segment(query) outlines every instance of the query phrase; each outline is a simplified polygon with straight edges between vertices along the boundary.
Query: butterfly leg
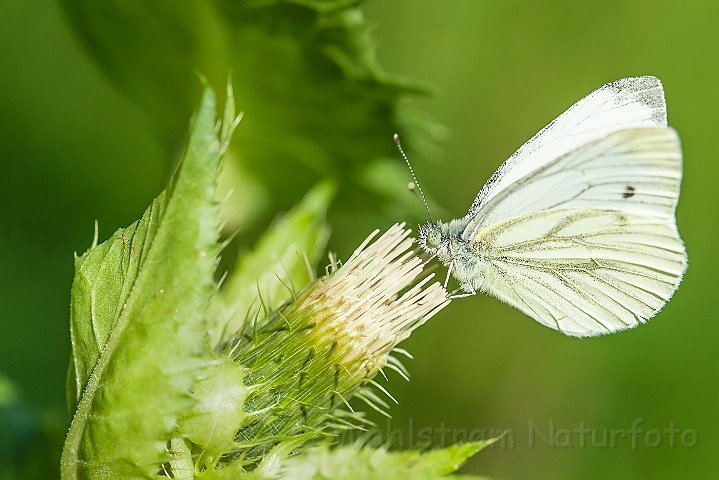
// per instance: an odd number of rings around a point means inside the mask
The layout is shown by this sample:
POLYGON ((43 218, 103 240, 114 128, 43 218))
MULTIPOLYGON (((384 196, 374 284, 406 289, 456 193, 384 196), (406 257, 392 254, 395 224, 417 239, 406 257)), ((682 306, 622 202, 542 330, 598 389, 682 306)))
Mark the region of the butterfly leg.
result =
POLYGON ((426 265, 434 259, 437 255, 437 253, 433 253, 424 263, 424 265, 426 265))
POLYGON ((454 260, 452 260, 449 265, 445 281, 443 286, 445 290, 446 290, 448 283, 454 264, 454 260))
POLYGON ((457 289, 450 293, 450 295, 448 296, 451 300, 468 297, 476 295, 476 290, 470 285, 468 284, 464 286, 466 286, 472 291, 468 293, 457 294, 457 292, 461 290, 461 288, 457 289))

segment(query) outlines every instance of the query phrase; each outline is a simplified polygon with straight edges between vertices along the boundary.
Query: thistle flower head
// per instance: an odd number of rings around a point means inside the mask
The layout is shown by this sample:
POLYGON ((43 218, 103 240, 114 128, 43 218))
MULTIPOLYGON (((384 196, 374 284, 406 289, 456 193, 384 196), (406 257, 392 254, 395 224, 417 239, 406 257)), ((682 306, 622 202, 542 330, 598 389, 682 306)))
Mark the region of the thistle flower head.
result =
POLYGON ((344 330, 350 352, 344 360, 348 363, 361 359, 364 369, 375 371, 386 363, 386 359, 392 348, 410 335, 413 330, 423 324, 450 301, 444 288, 436 282, 424 288, 434 275, 429 275, 420 281, 398 298, 399 293, 411 285, 422 275, 424 264, 411 248, 414 242, 409 236, 410 231, 403 228, 404 224, 396 224, 371 245, 371 240, 380 232, 376 229, 356 250, 345 264, 319 282, 304 301, 305 305, 320 303, 333 312, 319 330, 330 333, 338 329, 344 330))

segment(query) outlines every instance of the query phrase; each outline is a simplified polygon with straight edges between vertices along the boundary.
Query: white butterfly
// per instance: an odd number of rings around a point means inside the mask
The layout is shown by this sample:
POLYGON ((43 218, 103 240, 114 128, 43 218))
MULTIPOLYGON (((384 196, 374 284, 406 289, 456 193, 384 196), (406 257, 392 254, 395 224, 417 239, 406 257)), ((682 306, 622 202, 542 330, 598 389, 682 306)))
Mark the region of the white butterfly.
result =
POLYGON ((644 323, 661 309, 679 285, 688 260, 676 227, 675 216, 682 170, 682 156, 677 132, 667 126, 664 94, 660 80, 649 76, 622 79, 603 86, 575 104, 535 135, 501 165, 479 193, 466 215, 448 223, 430 221, 419 228, 419 245, 447 266, 459 283, 466 297, 482 290, 515 307, 545 325, 569 335, 581 337, 615 332, 644 323))

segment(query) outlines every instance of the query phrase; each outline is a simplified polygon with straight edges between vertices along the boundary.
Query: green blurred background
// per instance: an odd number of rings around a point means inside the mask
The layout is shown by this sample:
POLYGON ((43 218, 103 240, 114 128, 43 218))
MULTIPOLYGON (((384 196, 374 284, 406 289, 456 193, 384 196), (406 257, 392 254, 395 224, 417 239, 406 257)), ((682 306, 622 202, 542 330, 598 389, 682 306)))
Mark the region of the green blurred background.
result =
MULTIPOLYGON (((434 445, 474 432, 510 429, 506 443, 483 451, 461 471, 508 479, 593 478, 713 478, 719 476, 719 339, 716 242, 719 168, 715 152, 719 150, 719 6, 718 2, 648 1, 556 2, 377 0, 364 4, 365 15, 373 27, 379 61, 387 71, 426 81, 439 89, 434 97, 408 100, 412 109, 424 111, 450 131, 442 150, 415 158, 415 168, 425 190, 448 212, 445 220, 463 215, 479 189, 496 167, 529 137, 575 101, 606 82, 630 75, 656 75, 665 85, 670 124, 680 132, 686 165, 676 222, 688 249, 690 267, 680 288, 665 309, 647 325, 628 332, 594 339, 571 339, 546 328, 497 301, 480 295, 454 302, 404 344, 416 359, 405 362, 413 375, 410 384, 390 375, 389 388, 401 404, 392 408, 390 432, 396 430, 395 447, 407 447, 424 427, 434 429, 434 445), (636 419, 643 419, 636 449, 629 438, 618 438, 615 448, 596 448, 588 435, 583 448, 575 432, 571 448, 550 447, 536 435, 530 447, 530 421, 547 437, 551 422, 557 430, 585 427, 598 432, 631 428, 636 419), (696 445, 684 446, 678 433, 673 448, 665 431, 673 424, 678 430, 696 432, 696 445), (644 432, 659 429, 663 442, 655 448, 648 447, 644 432)), ((15 383, 24 401, 13 402, 6 418, 26 418, 27 429, 1 422, 0 464, 22 454, 22 442, 9 431, 45 431, 61 440, 65 421, 64 386, 69 347, 68 320, 73 251, 83 252, 92 240, 94 220, 99 220, 101 239, 138 218, 165 183, 172 168, 165 139, 147 114, 119 91, 84 52, 55 2, 4 0, 0 3, 0 322, 0 371, 15 383)), ((404 219, 389 215, 351 216, 340 209, 331 216, 336 231, 329 246, 343 258, 373 229, 404 219)))

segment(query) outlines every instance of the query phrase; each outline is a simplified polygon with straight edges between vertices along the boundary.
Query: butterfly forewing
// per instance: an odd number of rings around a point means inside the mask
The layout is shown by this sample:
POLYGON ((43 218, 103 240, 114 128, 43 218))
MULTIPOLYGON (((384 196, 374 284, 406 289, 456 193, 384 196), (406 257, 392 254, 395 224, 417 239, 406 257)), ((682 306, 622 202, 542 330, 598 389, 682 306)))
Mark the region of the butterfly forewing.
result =
POLYGON ((686 265, 684 248, 675 228, 655 217, 641 216, 614 211, 591 209, 560 209, 539 212, 512 218, 479 232, 474 241, 483 260, 483 275, 479 287, 521 310, 546 325, 573 336, 589 336, 613 332, 636 326, 654 315, 671 296, 679 284, 686 265))
POLYGON ((470 241, 481 229, 511 217, 550 209, 584 208, 614 210, 640 215, 647 215, 673 222, 674 210, 677 202, 681 177, 681 153, 678 136, 672 128, 644 128, 619 131, 585 145, 545 165, 530 175, 517 181, 490 200, 469 222, 463 233, 462 237, 470 241))
POLYGON ((657 78, 650 76, 626 78, 607 84, 591 93, 573 105, 528 141, 503 163, 479 193, 466 216, 473 218, 481 208, 502 191, 548 163, 582 145, 604 137, 613 132, 630 128, 663 127, 667 126, 665 101, 662 84, 657 78))

